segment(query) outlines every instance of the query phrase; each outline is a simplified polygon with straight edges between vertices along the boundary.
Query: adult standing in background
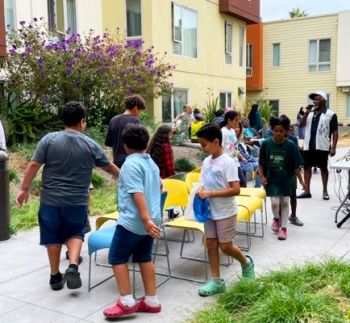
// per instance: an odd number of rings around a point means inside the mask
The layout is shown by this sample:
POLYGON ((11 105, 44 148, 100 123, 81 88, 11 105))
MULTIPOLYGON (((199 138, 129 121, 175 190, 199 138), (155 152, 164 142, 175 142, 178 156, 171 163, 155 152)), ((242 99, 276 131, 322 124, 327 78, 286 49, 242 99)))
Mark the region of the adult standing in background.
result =
POLYGON ((3 127, 1 121, 0 122, 0 149, 6 150, 6 141, 3 127))
MULTIPOLYGON (((297 119, 298 133, 298 139, 304 139, 305 133, 305 127, 301 127, 300 124, 300 122, 302 118, 305 113, 304 109, 305 108, 301 107, 297 115, 297 119)), ((309 106, 308 107, 309 109, 309 106)))
POLYGON ((258 110, 258 106, 257 104, 253 104, 251 107, 251 111, 249 112, 248 116, 250 127, 254 128, 257 132, 260 132, 262 130, 263 126, 262 121, 262 117, 260 111, 258 110))
POLYGON ((139 117, 141 113, 145 108, 145 102, 143 98, 139 95, 133 95, 126 98, 124 102, 126 108, 125 113, 114 116, 110 121, 107 134, 105 141, 106 146, 112 147, 113 153, 113 160, 114 164, 121 168, 127 156, 122 138, 122 134, 126 125, 129 124, 139 124, 140 122, 139 117))
POLYGON ((311 170, 314 165, 321 169, 321 173, 323 188, 323 200, 329 200, 327 188, 329 172, 328 171, 328 155, 333 156, 335 155, 338 138, 338 126, 337 115, 331 110, 327 108, 327 94, 322 91, 317 91, 310 94, 309 98, 314 101, 315 107, 312 111, 310 106, 308 106, 300 122, 301 127, 305 127, 304 152, 304 179, 306 187, 303 193, 298 196, 298 198, 311 198, 310 187, 310 183, 312 174, 311 170))

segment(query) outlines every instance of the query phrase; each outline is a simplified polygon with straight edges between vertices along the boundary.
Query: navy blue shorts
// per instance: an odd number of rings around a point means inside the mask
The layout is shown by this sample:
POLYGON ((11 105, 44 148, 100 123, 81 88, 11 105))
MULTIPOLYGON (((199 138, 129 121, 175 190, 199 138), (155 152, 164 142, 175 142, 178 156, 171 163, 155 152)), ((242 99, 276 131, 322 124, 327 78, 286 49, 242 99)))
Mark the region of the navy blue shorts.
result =
POLYGON ((109 253, 109 263, 112 265, 126 264, 132 254, 132 261, 135 263, 148 262, 152 260, 152 254, 153 238, 149 235, 138 235, 126 229, 122 225, 117 225, 110 248, 109 253))
POLYGON ((41 204, 38 213, 40 232, 40 245, 63 244, 70 238, 75 237, 83 239, 86 231, 87 218, 88 210, 88 206, 67 206, 65 207, 49 206, 41 204))

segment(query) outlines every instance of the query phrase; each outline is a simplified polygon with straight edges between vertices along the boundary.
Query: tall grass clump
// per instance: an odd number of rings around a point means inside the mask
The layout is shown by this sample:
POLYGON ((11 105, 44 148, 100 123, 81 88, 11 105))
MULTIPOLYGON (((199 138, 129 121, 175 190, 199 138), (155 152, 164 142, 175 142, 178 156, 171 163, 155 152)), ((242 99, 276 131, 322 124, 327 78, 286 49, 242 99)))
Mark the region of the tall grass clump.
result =
POLYGON ((242 323, 281 322, 291 323, 308 322, 350 322, 350 263, 333 259, 328 259, 318 263, 309 263, 302 267, 294 267, 269 273, 254 280, 243 279, 234 284, 226 293, 220 295, 214 307, 197 313, 193 322, 238 322, 242 323))

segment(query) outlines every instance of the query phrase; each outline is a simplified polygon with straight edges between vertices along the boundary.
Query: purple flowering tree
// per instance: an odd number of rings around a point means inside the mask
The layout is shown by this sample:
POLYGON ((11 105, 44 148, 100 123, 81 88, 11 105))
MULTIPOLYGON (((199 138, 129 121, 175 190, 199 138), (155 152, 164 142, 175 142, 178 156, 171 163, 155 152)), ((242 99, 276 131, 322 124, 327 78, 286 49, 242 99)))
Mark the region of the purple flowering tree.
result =
POLYGON ((107 123, 111 116, 122 111, 125 96, 135 93, 141 94, 148 100, 170 91, 172 86, 168 81, 174 66, 164 62, 164 57, 154 52, 154 48, 143 49, 142 41, 127 41, 119 31, 112 33, 106 32, 100 36, 94 34, 92 29, 87 37, 83 37, 78 34, 68 34, 64 36, 57 36, 50 32, 43 21, 36 19, 31 23, 20 22, 21 28, 17 30, 12 30, 7 32, 8 48, 8 56, 4 59, 6 103, 2 105, 9 128, 9 133, 13 133, 13 140, 22 140, 35 139, 43 133, 61 127, 58 116, 61 108, 67 101, 74 100, 82 101, 86 105, 88 116, 88 123, 92 126, 100 126, 107 123))

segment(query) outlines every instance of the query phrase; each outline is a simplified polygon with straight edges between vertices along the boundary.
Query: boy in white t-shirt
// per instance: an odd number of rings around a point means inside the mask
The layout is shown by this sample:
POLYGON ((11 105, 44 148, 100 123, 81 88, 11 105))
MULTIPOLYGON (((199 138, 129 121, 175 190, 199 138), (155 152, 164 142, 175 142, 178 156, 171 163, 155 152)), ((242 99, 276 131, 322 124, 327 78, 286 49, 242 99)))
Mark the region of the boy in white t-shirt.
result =
POLYGON ((204 185, 198 194, 201 199, 208 198, 210 207, 211 217, 205 224, 205 235, 207 243, 208 254, 212 277, 212 279, 199 289, 199 296, 209 296, 225 291, 225 282, 220 276, 220 269, 219 248, 224 253, 234 258, 240 262, 242 267, 242 276, 246 278, 255 278, 254 263, 250 256, 245 256, 237 246, 233 245, 233 240, 235 235, 236 219, 238 208, 234 196, 240 194, 240 188, 237 167, 229 155, 225 153, 222 144, 222 133, 216 126, 208 124, 202 127, 197 133, 198 140, 204 152, 210 155, 204 161, 202 166, 201 179, 204 185))

